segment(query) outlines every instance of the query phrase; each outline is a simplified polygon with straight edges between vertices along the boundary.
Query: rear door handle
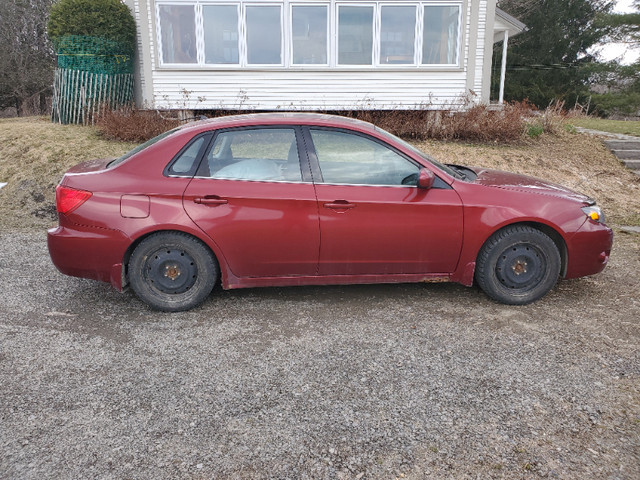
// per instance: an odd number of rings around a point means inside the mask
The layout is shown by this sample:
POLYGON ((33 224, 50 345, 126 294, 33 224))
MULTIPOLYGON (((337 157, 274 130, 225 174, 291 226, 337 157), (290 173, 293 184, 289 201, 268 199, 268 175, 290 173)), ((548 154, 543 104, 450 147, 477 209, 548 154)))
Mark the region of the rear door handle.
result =
POLYGON ((199 204, 211 206, 215 206, 227 204, 228 200, 221 198, 216 195, 206 195, 208 196, 194 198, 194 203, 199 204))
POLYGON ((333 202, 329 203, 325 203, 323 206, 326 208, 334 209, 339 210, 351 209, 356 207, 356 204, 351 203, 345 200, 336 200, 333 202))

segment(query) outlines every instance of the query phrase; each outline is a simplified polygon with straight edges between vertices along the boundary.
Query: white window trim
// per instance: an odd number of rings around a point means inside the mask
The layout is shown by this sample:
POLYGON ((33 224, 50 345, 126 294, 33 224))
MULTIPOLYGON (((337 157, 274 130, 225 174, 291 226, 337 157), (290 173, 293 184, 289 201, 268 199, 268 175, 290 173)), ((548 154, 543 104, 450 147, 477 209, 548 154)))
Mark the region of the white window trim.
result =
POLYGON ((158 0, 155 3, 155 23, 157 47, 158 67, 164 70, 251 70, 315 70, 319 71, 340 70, 394 70, 455 71, 463 69, 464 36, 466 25, 464 21, 469 0, 414 1, 408 0, 398 3, 393 3, 389 0, 359 2, 354 0, 316 0, 312 1, 296 0, 275 0, 262 3, 255 0, 158 0), (322 6, 327 8, 327 48, 328 62, 324 64, 293 64, 293 39, 292 10, 293 6, 322 6), (339 10, 340 6, 373 7, 373 30, 372 63, 365 65, 338 64, 339 37, 339 10), (195 8, 195 26, 197 63, 164 63, 163 56, 162 33, 160 23, 160 7, 164 5, 189 5, 195 8), (414 62, 410 64, 388 64, 380 62, 382 6, 415 6, 417 10, 414 43, 414 62), (281 36, 281 62, 277 64, 248 64, 246 10, 247 6, 280 6, 281 36), (236 6, 238 10, 238 63, 205 63, 206 56, 204 34, 203 6, 216 5, 236 6), (458 29, 454 63, 422 64, 424 15, 425 7, 446 6, 458 8, 458 29))

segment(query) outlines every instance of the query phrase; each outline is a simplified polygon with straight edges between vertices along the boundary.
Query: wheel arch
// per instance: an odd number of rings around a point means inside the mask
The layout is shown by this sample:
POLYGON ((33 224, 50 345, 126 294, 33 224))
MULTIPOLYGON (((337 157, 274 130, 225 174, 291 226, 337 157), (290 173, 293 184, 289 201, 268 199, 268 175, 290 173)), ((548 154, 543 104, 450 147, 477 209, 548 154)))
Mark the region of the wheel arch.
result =
POLYGON ((540 222, 530 221, 519 221, 507 224, 501 226, 490 234, 481 245, 477 255, 479 255, 485 245, 493 236, 509 227, 518 226, 528 226, 537 230, 547 235, 555 244, 560 254, 561 263, 560 275, 563 279, 566 275, 568 266, 568 251, 566 243, 563 236, 558 230, 551 226, 540 222))
POLYGON ((123 289, 129 282, 129 274, 128 270, 131 256, 138 245, 147 238, 156 234, 169 233, 177 232, 187 235, 197 240, 204 245, 212 256, 217 265, 220 270, 220 281, 224 282, 223 276, 226 276, 226 265, 221 260, 221 256, 217 253, 215 248, 205 238, 185 229, 168 227, 147 231, 146 231, 135 238, 125 251, 122 264, 124 284, 122 285, 123 289))

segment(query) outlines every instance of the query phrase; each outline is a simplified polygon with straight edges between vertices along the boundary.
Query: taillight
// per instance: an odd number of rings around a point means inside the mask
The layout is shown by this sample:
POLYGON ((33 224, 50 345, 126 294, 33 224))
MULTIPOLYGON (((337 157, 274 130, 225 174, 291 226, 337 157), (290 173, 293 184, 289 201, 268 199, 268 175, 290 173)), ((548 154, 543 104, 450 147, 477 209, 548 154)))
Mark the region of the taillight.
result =
POLYGON ((63 214, 68 214, 77 208, 89 199, 92 195, 92 193, 87 191, 75 189, 59 185, 56 188, 56 205, 57 211, 63 214))

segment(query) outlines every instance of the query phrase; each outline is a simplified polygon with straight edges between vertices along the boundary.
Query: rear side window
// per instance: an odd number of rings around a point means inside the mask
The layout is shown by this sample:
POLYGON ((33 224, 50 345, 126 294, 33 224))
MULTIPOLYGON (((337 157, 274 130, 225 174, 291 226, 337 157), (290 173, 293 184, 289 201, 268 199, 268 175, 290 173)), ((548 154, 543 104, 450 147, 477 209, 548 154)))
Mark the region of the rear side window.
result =
POLYGON ((170 175, 192 175, 197 167, 196 163, 199 158, 199 154, 203 147, 205 141, 208 137, 204 136, 200 136, 189 144, 185 149, 183 149, 170 165, 167 172, 170 175))

